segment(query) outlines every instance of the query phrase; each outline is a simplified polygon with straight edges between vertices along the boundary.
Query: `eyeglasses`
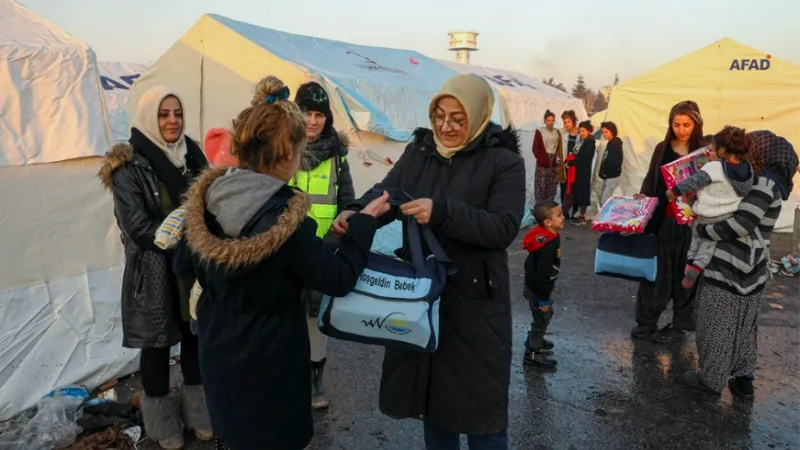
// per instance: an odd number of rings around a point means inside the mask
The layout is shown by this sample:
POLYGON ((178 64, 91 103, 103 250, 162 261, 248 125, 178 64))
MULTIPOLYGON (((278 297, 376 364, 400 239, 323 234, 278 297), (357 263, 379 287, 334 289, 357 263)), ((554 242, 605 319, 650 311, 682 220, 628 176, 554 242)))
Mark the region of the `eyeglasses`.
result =
POLYGON ((458 121, 450 120, 446 120, 444 116, 433 116, 431 117, 436 127, 443 127, 445 123, 448 123, 453 130, 457 131, 461 130, 467 120, 458 121))

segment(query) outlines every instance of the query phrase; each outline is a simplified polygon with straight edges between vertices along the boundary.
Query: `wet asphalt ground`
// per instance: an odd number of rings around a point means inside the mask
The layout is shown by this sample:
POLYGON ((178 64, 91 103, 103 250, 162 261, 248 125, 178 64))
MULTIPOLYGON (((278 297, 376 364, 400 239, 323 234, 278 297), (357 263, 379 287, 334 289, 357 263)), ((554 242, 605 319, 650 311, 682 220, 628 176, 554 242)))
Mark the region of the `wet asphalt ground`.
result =
MULTIPOLYGON (((571 449, 800 449, 800 279, 776 276, 763 296, 759 328, 759 363, 756 382, 756 400, 750 403, 734 398, 727 390, 720 398, 693 391, 677 381, 681 373, 697 365, 693 333, 684 342, 668 346, 630 340, 629 333, 634 324, 635 283, 593 275, 593 266, 596 235, 588 226, 576 227, 568 224, 562 234, 563 264, 554 297, 556 307, 549 338, 555 342, 554 356, 560 361, 556 372, 542 372, 522 366, 523 344, 530 320, 527 303, 521 296, 525 253, 520 248, 521 237, 509 250, 513 298, 514 350, 510 395, 510 448, 528 450, 571 449)), ((331 407, 327 412, 315 413, 316 431, 310 450, 424 450, 419 421, 396 421, 382 415, 376 406, 383 348, 330 340, 326 381, 331 407)), ((789 253, 792 234, 774 235, 772 256, 779 257, 789 253)), ((135 376, 117 387, 121 399, 139 384, 135 376)), ((210 443, 186 442, 189 449, 213 449, 210 443)), ((663 314, 661 325, 668 323, 671 310, 663 314)), ((146 442, 139 448, 156 449, 155 445, 146 442)))

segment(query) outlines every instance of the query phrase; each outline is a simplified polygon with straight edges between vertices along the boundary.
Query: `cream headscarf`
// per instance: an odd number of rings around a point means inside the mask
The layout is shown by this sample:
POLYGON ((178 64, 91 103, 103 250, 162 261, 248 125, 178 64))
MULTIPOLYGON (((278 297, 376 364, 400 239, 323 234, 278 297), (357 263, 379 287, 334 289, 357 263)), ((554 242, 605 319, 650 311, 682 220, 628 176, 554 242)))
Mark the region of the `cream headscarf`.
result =
POLYGON ((493 110, 495 98, 491 87, 484 78, 473 74, 467 75, 457 75, 447 80, 438 93, 431 102, 429 108, 429 115, 431 119, 431 125, 434 130, 434 138, 438 152, 444 157, 448 159, 468 145, 484 131, 490 122, 493 110), (447 147, 441 142, 436 134, 433 116, 440 99, 448 96, 457 99, 463 107, 468 119, 469 128, 467 141, 464 145, 457 147, 447 147))
POLYGON ((159 125, 158 112, 162 101, 169 96, 173 96, 178 99, 183 108, 183 103, 178 94, 162 86, 156 86, 147 90, 139 100, 137 114, 133 124, 148 140, 158 147, 163 150, 168 158, 176 168, 185 168, 187 148, 183 131, 177 141, 171 144, 167 143, 162 136, 159 125))

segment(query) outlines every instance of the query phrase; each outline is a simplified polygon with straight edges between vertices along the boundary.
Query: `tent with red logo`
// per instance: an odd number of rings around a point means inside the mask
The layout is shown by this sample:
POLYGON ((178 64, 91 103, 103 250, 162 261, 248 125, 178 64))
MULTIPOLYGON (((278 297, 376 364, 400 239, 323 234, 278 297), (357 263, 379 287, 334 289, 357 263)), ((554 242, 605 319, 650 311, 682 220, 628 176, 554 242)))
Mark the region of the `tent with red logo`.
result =
MULTIPOLYGON (((714 134, 727 124, 738 126, 750 131, 766 129, 786 138, 800 153, 800 66, 726 37, 707 46, 644 74, 615 86, 604 120, 615 122, 624 145, 625 155, 622 178, 617 194, 629 195, 638 192, 649 165, 651 155, 657 143, 663 140, 667 130, 669 111, 674 104, 686 100, 698 102, 704 121, 704 134, 714 134)), ((777 231, 791 231, 793 212, 800 199, 800 174, 795 179, 795 188, 790 199, 786 202, 776 227, 777 231)))
MULTIPOLYGON (((130 90, 129 113, 131 117, 141 94, 153 85, 165 85, 177 91, 183 98, 187 134, 202 143, 212 128, 229 128, 234 117, 251 102, 256 82, 268 75, 278 76, 294 92, 303 82, 316 81, 323 85, 330 95, 335 127, 351 135, 355 148, 351 160, 357 190, 365 189, 382 178, 390 166, 389 162, 397 159, 416 127, 429 126, 428 103, 444 82, 457 72, 416 51, 365 46, 278 31, 207 13, 137 79, 130 90)), ((499 109, 495 119, 500 120, 499 109)))

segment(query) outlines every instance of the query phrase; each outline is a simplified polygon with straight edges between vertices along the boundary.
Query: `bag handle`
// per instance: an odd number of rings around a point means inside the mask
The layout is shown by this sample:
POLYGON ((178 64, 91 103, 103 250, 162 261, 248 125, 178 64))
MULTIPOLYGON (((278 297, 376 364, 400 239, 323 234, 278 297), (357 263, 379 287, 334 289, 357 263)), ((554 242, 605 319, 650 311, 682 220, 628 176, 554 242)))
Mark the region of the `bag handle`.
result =
MULTIPOLYGON (((409 245, 413 265, 419 274, 424 270, 424 262, 425 258, 422 249, 422 239, 424 239, 433 256, 437 261, 445 266, 447 276, 457 273, 457 266, 446 254, 433 233, 428 226, 418 224, 413 217, 408 217, 406 220, 409 245)), ((389 204, 394 207, 398 207, 410 201, 414 200, 413 196, 400 189, 393 189, 390 195, 389 204)), ((373 193, 376 197, 382 195, 382 190, 378 189, 373 189, 373 193)))

